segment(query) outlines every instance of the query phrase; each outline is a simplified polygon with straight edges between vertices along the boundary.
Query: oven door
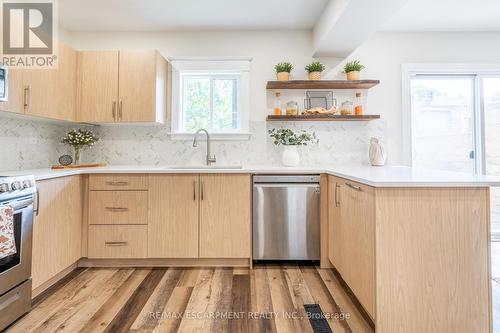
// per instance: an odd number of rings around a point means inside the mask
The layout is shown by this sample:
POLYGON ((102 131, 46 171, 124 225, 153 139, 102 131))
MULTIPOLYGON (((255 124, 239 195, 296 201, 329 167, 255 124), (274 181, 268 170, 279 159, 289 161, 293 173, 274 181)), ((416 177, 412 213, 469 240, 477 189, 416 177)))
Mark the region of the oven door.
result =
POLYGON ((0 101, 3 102, 8 101, 8 68, 5 66, 0 66, 0 101))
POLYGON ((24 198, 1 203, 0 206, 5 205, 13 206, 14 212, 14 230, 17 253, 13 255, 0 259, 0 296, 30 278, 31 274, 32 235, 33 219, 33 196, 29 196, 24 198))

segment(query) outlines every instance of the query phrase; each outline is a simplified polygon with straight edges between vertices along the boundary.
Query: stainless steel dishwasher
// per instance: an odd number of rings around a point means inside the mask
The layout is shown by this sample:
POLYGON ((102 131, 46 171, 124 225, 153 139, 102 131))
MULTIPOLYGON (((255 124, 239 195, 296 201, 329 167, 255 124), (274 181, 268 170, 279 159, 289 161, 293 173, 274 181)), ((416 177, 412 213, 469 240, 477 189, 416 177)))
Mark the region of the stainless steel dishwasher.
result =
POLYGON ((253 179, 253 260, 320 260, 320 175, 255 175, 253 179))

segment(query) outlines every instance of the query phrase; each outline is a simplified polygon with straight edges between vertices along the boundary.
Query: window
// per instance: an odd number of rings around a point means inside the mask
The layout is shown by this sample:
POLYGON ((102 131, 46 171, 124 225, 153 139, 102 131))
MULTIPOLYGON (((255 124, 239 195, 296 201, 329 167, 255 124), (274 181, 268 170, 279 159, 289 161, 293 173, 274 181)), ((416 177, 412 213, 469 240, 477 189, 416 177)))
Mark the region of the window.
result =
MULTIPOLYGON (((403 109, 404 147, 408 149, 405 154, 409 165, 437 169, 500 176, 500 65, 489 65, 414 64, 403 66, 403 109)), ((491 227, 492 239, 500 240, 500 188, 492 188, 491 193, 491 227)))
POLYGON ((173 79, 172 92, 173 96, 172 111, 172 138, 177 139, 189 139, 199 129, 203 128, 209 131, 215 139, 249 139, 248 96, 249 60, 190 60, 173 60, 173 79))

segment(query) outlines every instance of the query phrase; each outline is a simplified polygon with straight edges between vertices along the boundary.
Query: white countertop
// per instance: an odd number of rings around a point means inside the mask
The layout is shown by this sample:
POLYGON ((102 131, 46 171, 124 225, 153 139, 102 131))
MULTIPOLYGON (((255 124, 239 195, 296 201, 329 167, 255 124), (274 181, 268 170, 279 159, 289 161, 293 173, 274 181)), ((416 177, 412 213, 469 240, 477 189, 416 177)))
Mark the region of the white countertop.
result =
POLYGON ((146 166, 110 166, 99 168, 93 168, 62 170, 40 169, 4 172, 0 172, 1 176, 13 176, 33 174, 37 180, 41 180, 80 174, 119 173, 235 173, 270 174, 300 174, 325 173, 344 178, 371 186, 378 187, 492 187, 500 186, 500 177, 486 176, 413 168, 401 166, 394 166, 374 167, 367 165, 345 165, 341 166, 299 167, 261 166, 245 166, 239 169, 209 168, 195 168, 189 169, 172 167, 146 166))

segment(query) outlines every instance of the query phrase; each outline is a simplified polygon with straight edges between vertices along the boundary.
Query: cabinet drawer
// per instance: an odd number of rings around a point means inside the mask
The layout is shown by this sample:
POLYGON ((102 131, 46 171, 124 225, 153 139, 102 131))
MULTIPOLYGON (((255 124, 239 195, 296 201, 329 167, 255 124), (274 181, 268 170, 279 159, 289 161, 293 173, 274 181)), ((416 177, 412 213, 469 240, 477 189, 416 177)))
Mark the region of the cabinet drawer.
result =
POLYGON ((88 258, 145 258, 147 254, 147 226, 133 225, 90 225, 88 231, 88 258))
POLYGON ((148 192, 144 191, 90 191, 89 198, 89 224, 93 225, 108 224, 147 224, 148 192))
POLYGON ((118 175, 120 174, 114 175, 104 174, 102 175, 91 175, 90 177, 89 186, 90 190, 148 190, 148 179, 146 175, 134 175, 128 174, 118 175))

